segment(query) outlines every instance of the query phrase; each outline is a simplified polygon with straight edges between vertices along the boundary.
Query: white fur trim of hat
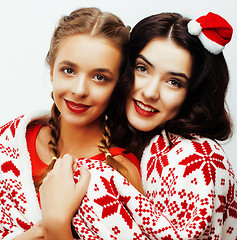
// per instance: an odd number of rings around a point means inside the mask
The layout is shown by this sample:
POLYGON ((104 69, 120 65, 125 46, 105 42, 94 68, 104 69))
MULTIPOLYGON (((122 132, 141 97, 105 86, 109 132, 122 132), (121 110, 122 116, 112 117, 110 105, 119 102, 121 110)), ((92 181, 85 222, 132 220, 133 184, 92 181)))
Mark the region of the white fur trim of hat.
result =
POLYGON ((190 21, 187 26, 188 28, 188 32, 192 35, 194 35, 198 37, 203 45, 205 49, 206 49, 213 54, 217 55, 218 54, 223 50, 226 44, 230 42, 233 33, 233 29, 229 23, 223 18, 217 14, 210 12, 207 15, 199 17, 198 19, 190 21))

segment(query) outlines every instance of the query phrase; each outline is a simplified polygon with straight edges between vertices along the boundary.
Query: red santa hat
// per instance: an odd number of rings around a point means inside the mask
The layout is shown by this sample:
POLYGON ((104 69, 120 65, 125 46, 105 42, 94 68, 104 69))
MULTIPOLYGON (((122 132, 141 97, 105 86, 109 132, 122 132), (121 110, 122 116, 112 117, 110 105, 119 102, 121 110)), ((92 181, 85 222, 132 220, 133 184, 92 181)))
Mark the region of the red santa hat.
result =
POLYGON ((224 48, 226 44, 230 42, 232 36, 233 30, 231 26, 225 19, 218 15, 211 12, 210 11, 207 15, 199 17, 199 18, 195 20, 191 20, 188 24, 188 32, 192 35, 197 35, 205 48, 210 52, 216 55, 220 53, 224 48))

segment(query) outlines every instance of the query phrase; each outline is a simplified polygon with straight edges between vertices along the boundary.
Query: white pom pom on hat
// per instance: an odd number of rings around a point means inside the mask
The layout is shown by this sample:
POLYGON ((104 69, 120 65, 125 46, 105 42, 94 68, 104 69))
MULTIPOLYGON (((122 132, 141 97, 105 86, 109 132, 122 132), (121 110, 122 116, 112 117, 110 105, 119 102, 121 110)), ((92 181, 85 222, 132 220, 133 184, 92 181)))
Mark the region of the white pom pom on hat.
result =
POLYGON ((202 29, 200 24, 195 20, 191 20, 188 24, 188 32, 192 35, 197 35, 201 33, 202 29))
POLYGON ((224 48, 226 44, 230 42, 233 33, 233 29, 229 23, 223 18, 217 14, 215 14, 211 12, 210 11, 207 15, 199 17, 199 18, 195 20, 191 20, 188 24, 188 32, 192 35, 197 35, 205 48, 210 52, 216 55, 220 53, 224 48))

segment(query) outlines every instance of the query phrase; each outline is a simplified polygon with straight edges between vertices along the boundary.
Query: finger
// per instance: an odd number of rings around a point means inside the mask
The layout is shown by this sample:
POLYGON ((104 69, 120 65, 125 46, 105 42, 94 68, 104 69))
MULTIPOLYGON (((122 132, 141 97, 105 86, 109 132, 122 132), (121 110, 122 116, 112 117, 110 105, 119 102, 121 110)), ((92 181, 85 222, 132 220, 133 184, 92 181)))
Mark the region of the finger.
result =
POLYGON ((78 198, 82 199, 86 193, 88 188, 91 176, 90 171, 89 173, 88 169, 83 166, 80 169, 80 177, 78 183, 76 185, 77 192, 78 194, 78 198))
POLYGON ((71 174, 73 174, 73 161, 74 163, 73 158, 71 155, 67 154, 66 153, 63 157, 63 161, 62 164, 63 170, 71 174))
POLYGON ((62 157, 64 158, 58 158, 55 163, 53 170, 58 171, 63 170, 63 172, 68 164, 69 164, 69 165, 72 169, 72 166, 70 164, 72 160, 72 159, 71 155, 67 154, 66 154, 62 157))
POLYGON ((78 162, 74 161, 73 166, 73 171, 74 173, 77 169, 77 163, 78 162))
POLYGON ((58 170, 61 168, 62 161, 63 159, 62 158, 58 158, 55 163, 53 168, 52 171, 55 170, 57 171, 58 170))
POLYGON ((64 160, 68 160, 73 161, 73 159, 71 155, 69 154, 65 154, 63 157, 64 160))
POLYGON ((42 183, 39 188, 39 192, 41 192, 41 190, 44 186, 44 183, 47 182, 48 178, 49 179, 51 173, 52 175, 52 170, 47 172, 45 177, 43 178, 42 183))

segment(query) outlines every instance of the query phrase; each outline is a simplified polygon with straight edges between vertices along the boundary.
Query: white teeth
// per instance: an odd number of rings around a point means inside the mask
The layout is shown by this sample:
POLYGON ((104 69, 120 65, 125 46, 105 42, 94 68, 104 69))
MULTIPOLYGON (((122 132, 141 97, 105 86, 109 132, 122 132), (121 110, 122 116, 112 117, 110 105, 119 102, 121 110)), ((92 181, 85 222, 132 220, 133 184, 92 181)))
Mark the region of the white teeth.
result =
POLYGON ((77 105, 71 104, 73 107, 78 108, 78 106, 77 105))
POLYGON ((72 103, 70 103, 72 107, 77 108, 78 106, 72 103))
POLYGON ((148 107, 143 105, 142 103, 135 101, 136 105, 137 105, 142 109, 148 112, 154 112, 157 110, 153 109, 152 109, 148 107))

